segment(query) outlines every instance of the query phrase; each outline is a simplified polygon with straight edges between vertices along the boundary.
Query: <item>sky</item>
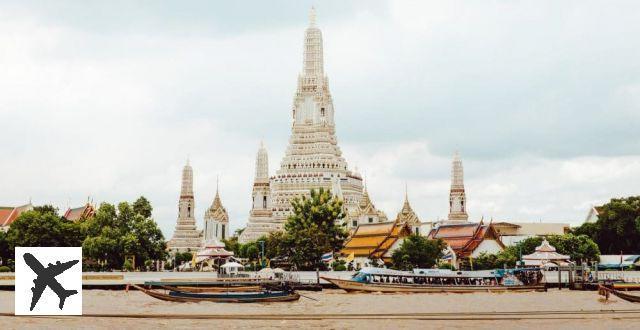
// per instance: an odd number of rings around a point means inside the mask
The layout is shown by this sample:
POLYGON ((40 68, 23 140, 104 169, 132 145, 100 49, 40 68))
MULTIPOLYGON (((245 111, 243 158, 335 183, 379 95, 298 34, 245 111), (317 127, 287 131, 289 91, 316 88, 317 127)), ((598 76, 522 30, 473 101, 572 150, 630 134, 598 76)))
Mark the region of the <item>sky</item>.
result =
POLYGON ((229 213, 231 229, 245 227, 250 207, 255 155, 262 140, 268 149, 271 175, 277 170, 290 136, 290 111, 298 73, 302 67, 302 44, 310 6, 315 4, 318 25, 323 31, 325 67, 334 101, 338 141, 348 164, 366 176, 368 189, 375 205, 393 219, 402 206, 406 182, 410 203, 423 222, 446 218, 452 154, 458 149, 464 164, 468 211, 471 220, 564 222, 579 225, 592 205, 604 203, 611 198, 640 194, 640 30, 639 1, 290 1, 27 1, 0 1, 0 146, 0 205, 53 204, 62 210, 84 204, 90 198, 94 203, 132 201, 142 194, 152 202, 155 219, 169 238, 175 225, 182 168, 188 157, 194 170, 197 222, 202 227, 204 211, 214 199, 217 176, 222 200, 229 213))

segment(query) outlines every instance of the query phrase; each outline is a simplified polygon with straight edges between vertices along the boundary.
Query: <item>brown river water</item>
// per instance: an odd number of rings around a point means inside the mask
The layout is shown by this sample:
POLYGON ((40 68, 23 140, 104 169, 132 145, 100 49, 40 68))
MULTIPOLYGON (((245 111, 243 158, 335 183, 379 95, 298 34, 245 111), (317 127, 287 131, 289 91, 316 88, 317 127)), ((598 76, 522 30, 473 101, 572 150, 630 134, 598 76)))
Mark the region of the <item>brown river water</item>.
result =
POLYGON ((448 293, 415 294, 347 293, 341 290, 325 290, 321 292, 300 292, 303 296, 298 302, 272 303, 233 304, 203 302, 199 303, 180 303, 159 301, 136 291, 83 290, 83 313, 94 315, 78 317, 26 317, 6 316, 13 313, 14 291, 0 291, 0 313, 7 313, 0 317, 1 329, 68 329, 72 328, 95 329, 160 329, 241 328, 245 329, 264 328, 378 329, 407 328, 479 328, 494 329, 498 327, 519 328, 594 328, 637 329, 640 325, 640 304, 633 304, 612 296, 608 302, 593 292, 551 289, 547 292, 446 294, 448 293))

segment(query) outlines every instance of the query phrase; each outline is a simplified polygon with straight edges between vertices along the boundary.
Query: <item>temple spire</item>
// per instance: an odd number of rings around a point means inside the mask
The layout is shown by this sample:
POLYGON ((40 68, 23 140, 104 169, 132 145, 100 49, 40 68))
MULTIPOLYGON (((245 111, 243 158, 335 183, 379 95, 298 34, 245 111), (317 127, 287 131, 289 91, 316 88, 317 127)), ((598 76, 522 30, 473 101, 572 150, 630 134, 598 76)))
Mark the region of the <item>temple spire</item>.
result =
POLYGON ((448 216, 448 220, 453 221, 468 221, 468 215, 466 211, 466 198, 463 175, 463 167, 459 152, 457 151, 453 155, 451 174, 451 184, 449 201, 450 207, 450 211, 448 216))
POLYGON ((312 6, 309 13, 309 27, 315 27, 316 25, 316 11, 314 6, 312 6))

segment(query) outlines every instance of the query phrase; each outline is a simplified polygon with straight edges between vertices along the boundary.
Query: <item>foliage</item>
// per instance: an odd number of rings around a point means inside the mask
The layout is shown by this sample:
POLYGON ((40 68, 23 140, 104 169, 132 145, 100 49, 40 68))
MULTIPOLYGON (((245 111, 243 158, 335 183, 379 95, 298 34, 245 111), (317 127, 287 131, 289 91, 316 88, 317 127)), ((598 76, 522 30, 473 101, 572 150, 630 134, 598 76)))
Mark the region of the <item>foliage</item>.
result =
POLYGON ((179 253, 180 252, 176 253, 174 258, 175 260, 175 267, 177 267, 187 262, 191 262, 193 258, 193 254, 190 252, 185 252, 179 253))
POLYGON ((0 266, 0 273, 6 272, 10 272, 12 271, 10 267, 6 266, 0 266))
POLYGON ((225 243, 225 248, 226 250, 234 253, 234 255, 239 257, 239 253, 240 245, 241 245, 238 241, 238 236, 232 236, 228 238, 223 240, 224 245, 225 243))
MULTIPOLYGON (((535 236, 526 239, 513 246, 508 247, 504 250, 495 254, 481 253, 478 257, 473 259, 473 270, 496 269, 505 267, 510 268, 515 267, 516 263, 520 258, 521 255, 526 255, 535 252, 535 248, 542 243, 543 238, 535 236)), ((571 260, 579 264, 583 261, 598 260, 600 253, 598 247, 589 237, 582 235, 567 234, 565 235, 551 235, 547 237, 548 242, 556 248, 556 252, 570 256, 571 260)))
POLYGON ((451 264, 453 263, 446 262, 442 262, 442 261, 438 263, 437 266, 438 269, 443 269, 456 270, 455 265, 451 264))
POLYGON ((1 230, 0 231, 0 258, 2 261, 1 265, 2 264, 6 264, 7 263, 9 259, 13 259, 13 255, 11 252, 8 241, 7 240, 7 236, 5 232, 1 230))
POLYGON ((67 221, 55 214, 45 209, 44 214, 36 210, 23 212, 11 225, 7 233, 7 241, 12 255, 16 246, 32 246, 65 247, 80 246, 84 237, 81 228, 79 224, 67 221))
POLYGON ((32 209, 42 214, 49 213, 50 213, 54 215, 58 215, 59 209, 50 204, 46 204, 41 206, 36 206, 32 209))
POLYGON ((336 224, 345 216, 342 206, 342 201, 332 195, 330 191, 322 188, 318 190, 311 189, 310 197, 295 198, 291 203, 294 212, 288 219, 285 225, 284 243, 288 250, 289 260, 300 270, 311 270, 325 267, 321 260, 321 255, 330 251, 336 252, 341 249, 346 238, 347 234, 343 226, 336 224))
POLYGON ((640 252, 640 196, 631 196, 631 197, 616 199, 611 199, 609 203, 605 204, 599 208, 598 220, 594 223, 586 223, 574 230, 574 234, 581 234, 589 236, 592 240, 596 242, 601 252, 605 254, 618 254, 622 253, 629 254, 640 252))
POLYGON ((126 202, 120 203, 117 208, 113 205, 106 203, 102 203, 96 212, 95 216, 82 223, 83 227, 88 235, 82 244, 84 256, 97 260, 105 260, 109 268, 116 268, 124 264, 125 256, 134 255, 137 264, 143 265, 148 260, 163 260, 166 256, 166 244, 162 233, 151 216, 152 209, 150 203, 143 197, 141 197, 131 205, 126 202))
POLYGON ((130 260, 125 260, 123 267, 123 270, 128 271, 133 271, 133 266, 130 260))
POLYGON ((434 266, 438 258, 442 257, 442 251, 446 248, 446 244, 442 239, 435 240, 431 240, 419 235, 413 234, 404 239, 404 240, 398 249, 395 250, 392 255, 392 262, 394 268, 402 270, 410 270, 416 268, 430 268, 434 266))
POLYGON ((343 271, 347 270, 346 263, 346 261, 344 260, 335 260, 331 265, 332 270, 335 271, 343 271))

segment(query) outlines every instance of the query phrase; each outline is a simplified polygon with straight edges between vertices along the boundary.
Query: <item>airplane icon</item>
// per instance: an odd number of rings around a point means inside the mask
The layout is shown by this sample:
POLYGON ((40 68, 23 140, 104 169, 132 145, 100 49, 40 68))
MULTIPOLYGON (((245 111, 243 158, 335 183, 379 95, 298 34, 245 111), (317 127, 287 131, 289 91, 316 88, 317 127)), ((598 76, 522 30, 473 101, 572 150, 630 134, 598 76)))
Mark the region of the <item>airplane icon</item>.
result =
POLYGON ((38 275, 34 281, 34 287, 31 289, 33 294, 30 309, 32 311, 39 300, 43 292, 48 285, 56 294, 60 300, 59 309, 62 310, 66 298, 79 292, 76 290, 65 290, 55 278, 57 276, 69 269, 79 262, 79 260, 74 260, 63 263, 59 261, 54 265, 50 263, 46 268, 30 253, 25 253, 23 257, 27 265, 38 275))

